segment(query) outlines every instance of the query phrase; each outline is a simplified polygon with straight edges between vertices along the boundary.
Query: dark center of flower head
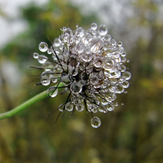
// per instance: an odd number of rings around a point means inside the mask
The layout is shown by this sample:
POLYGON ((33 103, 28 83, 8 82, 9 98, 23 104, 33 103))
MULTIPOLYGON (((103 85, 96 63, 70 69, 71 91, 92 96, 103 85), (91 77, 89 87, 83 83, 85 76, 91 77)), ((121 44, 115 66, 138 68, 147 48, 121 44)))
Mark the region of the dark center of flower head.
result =
POLYGON ((58 108, 61 112, 66 111, 72 111, 76 110, 80 112, 84 110, 84 109, 92 114, 91 124, 95 129, 101 125, 101 120, 97 117, 92 115, 98 112, 106 113, 115 109, 116 103, 116 95, 124 93, 125 89, 129 87, 129 82, 127 81, 131 78, 131 74, 128 70, 127 72, 125 64, 127 62, 126 55, 125 51, 123 47, 122 42, 117 42, 109 35, 105 24, 98 27, 96 23, 92 23, 91 27, 85 31, 82 27, 77 27, 75 31, 71 30, 70 28, 64 27, 61 29, 62 33, 59 37, 55 39, 53 45, 49 46, 44 42, 39 43, 39 51, 48 53, 45 55, 34 53, 33 56, 42 66, 40 67, 43 71, 40 77, 40 82, 43 86, 47 86, 52 85, 46 90, 50 97, 54 97, 57 95, 59 90, 65 89, 65 92, 68 92, 68 96, 65 103, 58 108))

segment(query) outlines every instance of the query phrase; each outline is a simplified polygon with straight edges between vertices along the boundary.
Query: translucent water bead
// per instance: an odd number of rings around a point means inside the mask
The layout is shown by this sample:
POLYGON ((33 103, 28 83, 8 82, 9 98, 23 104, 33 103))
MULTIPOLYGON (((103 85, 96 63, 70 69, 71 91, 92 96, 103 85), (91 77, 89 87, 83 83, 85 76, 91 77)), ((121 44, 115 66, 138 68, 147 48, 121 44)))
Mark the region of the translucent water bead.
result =
POLYGON ((91 125, 93 128, 97 128, 101 126, 101 122, 100 118, 96 117, 95 115, 91 120, 91 125))
POLYGON ((73 93, 77 94, 81 92, 82 90, 82 85, 80 83, 74 82, 73 82, 70 87, 70 89, 72 92, 73 93))
POLYGON ((74 105, 72 103, 68 102, 69 103, 66 103, 65 108, 66 109, 64 110, 71 111, 74 109, 74 105))
POLYGON ((106 35, 108 31, 106 25, 100 25, 98 31, 101 36, 102 36, 106 35))
POLYGON ((34 52, 33 54, 33 58, 38 59, 39 55, 37 52, 34 52))
POLYGON ((82 112, 84 110, 84 106, 81 102, 81 104, 77 104, 75 107, 78 112, 82 112))
POLYGON ((47 77, 42 77, 41 80, 41 84, 45 86, 48 86, 50 83, 50 79, 47 77))
POLYGON ((76 33, 75 31, 76 36, 83 37, 84 35, 84 29, 82 27, 79 27, 76 29, 76 33))
POLYGON ((97 28, 97 24, 96 23, 92 23, 91 25, 91 29, 94 30, 98 29, 97 28))
POLYGON ((53 98, 57 96, 58 92, 58 91, 59 90, 54 87, 49 87, 47 90, 48 95, 53 98))
POLYGON ((38 61, 40 64, 44 64, 48 59, 45 55, 39 55, 38 57, 38 61))
POLYGON ((48 49, 48 44, 44 42, 41 42, 39 45, 39 50, 42 52, 46 52, 48 49))

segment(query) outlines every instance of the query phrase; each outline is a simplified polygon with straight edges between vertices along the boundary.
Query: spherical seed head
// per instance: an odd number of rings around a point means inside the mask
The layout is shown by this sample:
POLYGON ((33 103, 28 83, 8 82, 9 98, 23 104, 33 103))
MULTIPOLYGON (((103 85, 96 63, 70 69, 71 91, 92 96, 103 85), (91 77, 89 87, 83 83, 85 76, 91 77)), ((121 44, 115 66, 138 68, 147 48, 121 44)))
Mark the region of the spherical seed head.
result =
MULTIPOLYGON (((47 93, 52 97, 56 97, 59 91, 67 92, 68 96, 64 103, 58 108, 62 112, 66 110, 70 112, 76 110, 80 112, 84 110, 88 111, 92 114, 99 112, 107 113, 114 110, 115 106, 117 106, 116 100, 117 94, 121 94, 125 92, 125 89, 129 87, 129 81, 131 77, 131 73, 128 71, 126 71, 125 63, 129 62, 126 58, 126 53, 124 49, 123 44, 121 41, 116 42, 111 36, 108 32, 107 25, 102 25, 98 26, 96 23, 92 23, 90 28, 86 30, 84 28, 77 26, 75 30, 65 27, 61 28, 62 34, 57 38, 55 38, 53 44, 49 47, 47 43, 43 42, 39 43, 39 48, 40 52, 44 52, 44 55, 35 53, 34 52, 33 56, 41 65, 40 67, 43 71, 40 78, 40 84, 47 87, 47 93), (47 55, 45 55, 46 51, 47 55)), ((101 125, 101 121, 98 117, 94 116, 91 121, 92 127, 96 128, 101 125)))

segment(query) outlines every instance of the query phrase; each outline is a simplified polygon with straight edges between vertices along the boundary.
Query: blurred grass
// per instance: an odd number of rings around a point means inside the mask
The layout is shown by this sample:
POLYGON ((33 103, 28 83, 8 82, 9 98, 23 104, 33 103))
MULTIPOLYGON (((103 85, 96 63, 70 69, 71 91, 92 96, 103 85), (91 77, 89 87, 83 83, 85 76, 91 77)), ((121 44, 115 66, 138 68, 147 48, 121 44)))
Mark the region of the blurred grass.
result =
MULTIPOLYGON (((162 99, 163 95, 163 72, 161 67, 153 61, 157 60, 163 64, 163 56, 162 54, 163 48, 160 42, 163 42, 163 37, 159 37, 163 32, 163 23, 155 21, 152 22, 145 20, 144 15, 147 9, 153 12, 157 13, 157 6, 152 6, 152 4, 144 5, 141 0, 134 4, 135 9, 139 10, 140 15, 127 22, 135 24, 139 27, 144 25, 151 29, 151 36, 149 41, 142 38, 138 39, 130 51, 128 52, 130 60, 129 66, 132 73, 132 77, 128 93, 118 97, 119 104, 124 103, 124 105, 119 105, 114 111, 107 114, 108 115, 98 114, 102 121, 101 127, 97 129, 93 129, 90 125, 90 114, 85 112, 81 113, 76 113, 72 116, 68 113, 66 113, 58 119, 56 125, 55 122, 58 112, 54 111, 60 103, 64 102, 64 96, 58 96, 53 99, 47 99, 33 105, 27 110, 16 116, 9 119, 0 121, 0 162, 9 163, 54 163, 52 162, 61 163, 83 163, 87 162, 94 163, 105 163, 109 162, 118 163, 159 163, 163 162, 163 158, 162 154, 163 148, 163 103, 162 99)), ((52 40, 60 34, 59 29, 64 26, 69 26, 74 28, 76 24, 86 27, 95 21, 100 22, 95 15, 87 16, 82 16, 78 9, 65 1, 54 1, 50 0, 47 6, 41 7, 32 5, 22 9, 22 18, 29 23, 29 29, 21 34, 7 45, 1 52, 0 65, 0 76, 1 80, 0 85, 0 111, 3 112, 9 110, 29 98, 33 95, 43 91, 44 88, 40 86, 35 87, 34 84, 38 81, 37 77, 33 77, 30 75, 36 75, 40 73, 26 68, 36 63, 32 57, 32 52, 37 51, 37 47, 40 41, 44 41, 50 43, 49 39, 52 40), (17 68, 19 69, 20 77, 19 85, 12 85, 6 76, 6 71, 4 72, 2 68, 4 63, 8 60, 15 63, 17 68)), ((121 40, 124 39, 122 34, 121 40)))

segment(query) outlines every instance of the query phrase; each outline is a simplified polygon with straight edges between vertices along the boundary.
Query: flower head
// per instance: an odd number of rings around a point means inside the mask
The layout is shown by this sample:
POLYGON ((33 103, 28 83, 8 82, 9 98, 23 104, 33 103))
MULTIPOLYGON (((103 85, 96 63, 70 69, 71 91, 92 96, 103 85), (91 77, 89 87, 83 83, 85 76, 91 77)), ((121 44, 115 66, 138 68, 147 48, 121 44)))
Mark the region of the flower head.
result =
POLYGON ((61 28, 62 34, 57 38, 56 38, 51 46, 44 42, 39 43, 39 50, 42 52, 46 52, 47 55, 37 54, 39 53, 34 53, 33 56, 41 65, 40 67, 43 71, 40 77, 40 83, 44 86, 48 86, 47 91, 50 97, 55 97, 58 93, 59 90, 63 89, 68 92, 68 96, 64 104, 59 107, 59 112, 68 111, 70 112, 75 110, 80 112, 84 110, 90 112, 92 116, 91 123, 92 127, 96 128, 101 125, 101 121, 98 117, 94 116, 95 113, 100 112, 106 113, 114 110, 115 106, 115 102, 117 95, 124 93, 124 90, 130 86, 128 81, 131 77, 131 73, 126 70, 126 66, 124 65, 127 61, 126 57, 126 53, 124 49, 121 41, 117 42, 109 35, 106 25, 101 25, 98 27, 96 23, 92 23, 89 29, 85 30, 81 27, 76 26, 76 31, 66 27, 61 28))

